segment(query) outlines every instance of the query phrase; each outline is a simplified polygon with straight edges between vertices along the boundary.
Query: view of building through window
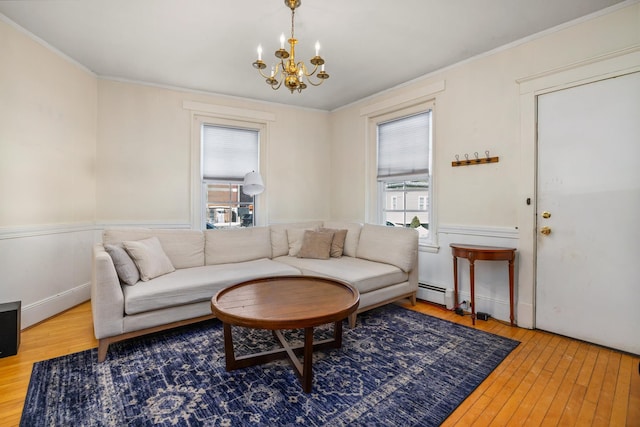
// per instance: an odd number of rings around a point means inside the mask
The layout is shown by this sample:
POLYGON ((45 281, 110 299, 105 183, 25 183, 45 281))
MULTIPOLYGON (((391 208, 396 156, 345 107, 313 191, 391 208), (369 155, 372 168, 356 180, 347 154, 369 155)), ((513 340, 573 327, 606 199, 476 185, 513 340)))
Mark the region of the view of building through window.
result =
POLYGON ((211 183, 207 185, 207 212, 206 225, 208 229, 216 228, 241 227, 253 227, 254 203, 253 197, 247 195, 242 192, 242 185, 235 183, 211 183))
POLYGON ((429 185, 427 181, 401 181, 397 182, 385 182, 383 192, 385 196, 385 202, 383 210, 384 221, 387 226, 417 227, 421 237, 428 235, 429 223, 429 185))

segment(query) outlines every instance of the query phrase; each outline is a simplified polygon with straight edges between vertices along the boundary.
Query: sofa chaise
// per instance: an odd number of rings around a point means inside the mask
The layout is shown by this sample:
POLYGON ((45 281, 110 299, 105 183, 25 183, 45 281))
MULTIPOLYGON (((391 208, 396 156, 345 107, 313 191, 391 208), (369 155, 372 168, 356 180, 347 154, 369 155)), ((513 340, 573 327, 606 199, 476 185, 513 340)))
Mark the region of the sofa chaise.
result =
POLYGON ((313 221, 251 228, 206 230, 170 229, 106 229, 103 233, 103 242, 93 247, 91 292, 94 332, 99 341, 98 360, 104 362, 110 343, 212 318, 211 299, 220 289, 251 279, 289 275, 309 275, 329 277, 353 284, 360 292, 359 309, 349 317, 349 325, 355 328, 356 314, 407 297, 415 305, 418 286, 418 234, 415 229, 333 221, 313 221))

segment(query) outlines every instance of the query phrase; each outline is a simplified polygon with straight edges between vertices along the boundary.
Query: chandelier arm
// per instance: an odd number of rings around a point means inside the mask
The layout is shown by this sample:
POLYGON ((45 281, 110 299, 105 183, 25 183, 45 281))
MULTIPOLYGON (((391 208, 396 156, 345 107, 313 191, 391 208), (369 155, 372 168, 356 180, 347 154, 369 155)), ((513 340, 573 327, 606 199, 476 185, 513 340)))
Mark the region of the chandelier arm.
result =
POLYGON ((262 77, 264 77, 266 79, 272 76, 269 75, 265 75, 262 71, 263 70, 258 69, 258 71, 262 77))
POLYGON ((262 70, 258 68, 258 73, 259 71, 260 75, 266 79, 272 77, 274 77, 279 74, 280 70, 280 69, 284 69, 284 65, 282 61, 282 59, 280 63, 276 63, 274 67, 272 68, 273 74, 264 74, 262 70))
POLYGON ((309 77, 308 75, 307 78, 307 82, 314 86, 320 86, 324 81, 324 79, 320 79, 318 83, 314 83, 309 77))
POLYGON ((271 85, 271 88, 274 90, 278 90, 281 86, 284 80, 285 79, 281 79, 278 83, 278 85, 276 86, 271 85))
POLYGON ((315 65, 313 71, 310 73, 309 73, 305 63, 302 61, 301 60, 298 64, 298 67, 302 69, 305 76, 308 77, 312 76, 315 74, 318 69, 318 65, 315 65))

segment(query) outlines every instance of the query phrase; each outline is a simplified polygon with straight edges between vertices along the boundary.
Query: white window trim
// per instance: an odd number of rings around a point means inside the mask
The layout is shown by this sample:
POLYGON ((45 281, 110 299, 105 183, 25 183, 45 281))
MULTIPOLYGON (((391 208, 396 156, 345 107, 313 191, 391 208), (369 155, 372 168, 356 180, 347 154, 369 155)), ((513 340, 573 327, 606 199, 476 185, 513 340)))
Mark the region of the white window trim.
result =
MULTIPOLYGON (((432 111, 431 122, 432 143, 429 167, 429 195, 431 202, 429 206, 430 222, 429 220, 430 240, 420 240, 419 245, 431 252, 438 251, 437 232, 437 212, 434 208, 436 197, 434 159, 436 155, 436 127, 435 123, 436 111, 436 102, 435 95, 426 100, 422 99, 400 105, 394 108, 385 103, 382 110, 374 111, 370 108, 366 109, 366 135, 366 149, 365 170, 367 175, 365 182, 365 221, 381 225, 382 219, 380 215, 382 210, 381 205, 382 201, 378 198, 380 186, 377 177, 377 126, 382 123, 430 110, 432 111)), ((444 84, 439 89, 444 90, 444 84)))
MULTIPOLYGON (((259 134, 259 170, 266 188, 268 188, 267 159, 267 146, 269 138, 269 120, 271 116, 265 116, 253 113, 250 110, 244 118, 238 118, 239 109, 234 109, 232 117, 221 114, 212 105, 209 110, 202 112, 203 108, 198 104, 198 111, 191 111, 192 120, 191 139, 191 186, 190 190, 191 204, 191 228, 196 229, 203 229, 205 219, 203 182, 202 177, 203 172, 202 161, 202 135, 201 130, 204 123, 216 126, 225 126, 257 130, 259 134)), ((268 224, 268 192, 266 191, 255 198, 256 218, 256 226, 268 224)), ((185 108, 194 106, 185 104, 185 108)), ((223 113, 229 113, 225 109, 223 113)))

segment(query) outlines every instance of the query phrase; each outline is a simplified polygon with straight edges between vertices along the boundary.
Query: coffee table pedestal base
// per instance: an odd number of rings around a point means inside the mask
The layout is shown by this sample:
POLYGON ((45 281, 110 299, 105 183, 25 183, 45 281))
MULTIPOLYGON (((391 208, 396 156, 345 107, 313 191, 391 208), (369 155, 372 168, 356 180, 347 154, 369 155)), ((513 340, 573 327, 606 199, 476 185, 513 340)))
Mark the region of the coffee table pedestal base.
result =
POLYGON ((312 359, 313 351, 328 348, 340 348, 342 343, 342 320, 334 323, 334 332, 332 338, 314 342, 313 337, 313 327, 304 328, 304 345, 292 346, 288 343, 280 330, 273 330, 273 334, 278 340, 283 348, 237 357, 235 356, 231 329, 231 325, 223 322, 226 369, 228 371, 266 363, 274 360, 278 360, 286 357, 294 368, 300 380, 305 393, 310 393, 312 388, 312 359), (304 359, 301 363, 297 354, 302 354, 304 359))

